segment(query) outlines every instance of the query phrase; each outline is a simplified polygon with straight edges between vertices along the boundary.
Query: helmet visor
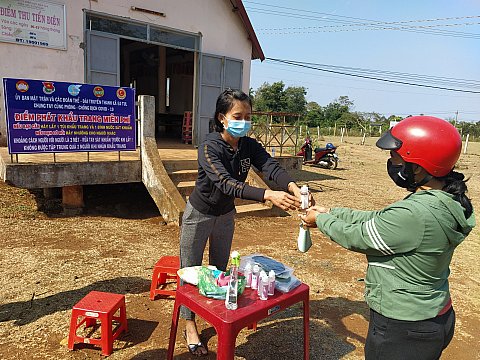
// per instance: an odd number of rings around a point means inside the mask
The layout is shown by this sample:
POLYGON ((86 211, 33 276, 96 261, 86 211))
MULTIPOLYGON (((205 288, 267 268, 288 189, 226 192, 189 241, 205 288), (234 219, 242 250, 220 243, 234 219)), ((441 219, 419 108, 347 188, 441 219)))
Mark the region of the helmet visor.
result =
POLYGON ((395 137, 391 134, 391 129, 390 129, 386 132, 377 140, 376 145, 378 147, 385 150, 397 150, 402 146, 403 142, 399 139, 395 137))

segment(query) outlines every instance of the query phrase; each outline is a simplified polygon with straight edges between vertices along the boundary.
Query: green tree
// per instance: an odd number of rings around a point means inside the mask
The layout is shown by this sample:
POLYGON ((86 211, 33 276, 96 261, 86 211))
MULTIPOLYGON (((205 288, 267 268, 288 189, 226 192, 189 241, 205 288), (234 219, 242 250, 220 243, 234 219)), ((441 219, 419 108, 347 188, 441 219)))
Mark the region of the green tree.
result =
MULTIPOLYGON (((255 92, 253 102, 255 111, 283 112, 296 113, 303 115, 306 115, 306 89, 303 87, 289 87, 285 88, 285 84, 281 81, 272 84, 266 83, 262 84, 255 92)), ((287 119, 291 121, 293 119, 287 119)))
POLYGON ((321 106, 317 103, 313 101, 306 103, 306 111, 305 120, 306 124, 310 127, 321 126, 324 119, 323 110, 321 106))
POLYGON ((285 111, 286 105, 287 104, 284 91, 285 84, 281 81, 272 84, 266 83, 263 84, 255 91, 254 110, 259 111, 269 111, 278 112, 285 111))
POLYGON ((284 92, 284 95, 286 102, 285 112, 297 113, 305 116, 306 110, 306 101, 305 97, 307 93, 305 87, 287 87, 284 92))
POLYGON ((340 97, 327 105, 324 109, 324 116, 325 122, 324 126, 333 126, 336 122, 340 120, 340 119, 344 113, 348 113, 353 106, 353 102, 349 100, 348 96, 340 96, 340 97))

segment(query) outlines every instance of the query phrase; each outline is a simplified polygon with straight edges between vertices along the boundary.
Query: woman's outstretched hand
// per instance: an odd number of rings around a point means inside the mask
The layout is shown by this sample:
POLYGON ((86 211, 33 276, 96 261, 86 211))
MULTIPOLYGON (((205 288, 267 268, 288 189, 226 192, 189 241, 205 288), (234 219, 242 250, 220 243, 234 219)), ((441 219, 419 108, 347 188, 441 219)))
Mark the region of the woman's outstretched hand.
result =
POLYGON ((305 227, 313 228, 317 227, 316 220, 317 215, 321 213, 328 213, 330 209, 328 208, 323 207, 319 206, 314 206, 307 209, 306 214, 302 215, 304 214, 299 215, 299 216, 302 221, 303 225, 307 226, 305 227))
POLYGON ((300 198, 283 191, 265 190, 264 200, 268 200, 272 202, 276 206, 284 210, 296 210, 300 205, 300 198))

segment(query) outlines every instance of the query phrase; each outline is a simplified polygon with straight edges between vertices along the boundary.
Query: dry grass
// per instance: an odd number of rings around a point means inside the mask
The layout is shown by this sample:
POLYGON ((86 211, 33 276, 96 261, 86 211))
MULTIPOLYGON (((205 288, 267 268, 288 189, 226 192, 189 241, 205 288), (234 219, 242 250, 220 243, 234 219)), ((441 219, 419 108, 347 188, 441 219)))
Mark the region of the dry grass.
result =
MULTIPOLYGON (((151 209, 150 199, 142 195, 134 196, 135 203, 106 204, 101 191, 95 199, 95 207, 85 216, 65 218, 35 210, 41 194, 25 191, 0 183, 0 240, 3 248, 0 257, 1 289, 0 298, 0 359, 101 359, 100 350, 80 345, 77 351, 67 352, 66 344, 71 307, 90 290, 108 291, 126 294, 130 333, 116 341, 111 359, 165 359, 173 302, 169 300, 149 301, 148 296, 152 266, 161 255, 178 254, 178 228, 164 223, 151 209)), ((362 359, 364 340, 368 324, 368 310, 363 301, 363 283, 357 280, 363 278, 366 264, 363 256, 344 250, 313 231, 314 246, 306 255, 295 250, 298 225, 296 214, 281 218, 243 218, 238 220, 233 246, 243 254, 261 252, 294 267, 296 275, 311 286, 311 359, 362 359)), ((308 182, 318 203, 327 206, 344 206, 362 209, 380 208, 404 196, 405 192, 393 186, 385 171, 386 154, 371 145, 359 146, 356 139, 347 139, 338 149, 341 161, 336 171, 307 167, 293 174, 300 183, 308 182)), ((452 263, 451 288, 458 321, 455 338, 441 359, 475 359, 480 351, 477 334, 480 323, 480 277, 477 270, 480 237, 478 227, 457 250, 452 263)), ((301 308, 294 307, 260 323, 258 332, 243 330, 237 338, 237 359, 299 359, 301 351, 301 308)), ((459 164, 461 171, 470 176, 469 187, 474 206, 480 207, 479 153, 462 155, 459 164)), ((200 321, 199 325, 211 351, 210 360, 216 356, 216 337, 210 325, 200 321)), ((190 358, 180 335, 177 340, 176 354, 178 359, 190 358)), ((128 190, 120 189, 109 196, 120 202, 128 198, 128 190)))

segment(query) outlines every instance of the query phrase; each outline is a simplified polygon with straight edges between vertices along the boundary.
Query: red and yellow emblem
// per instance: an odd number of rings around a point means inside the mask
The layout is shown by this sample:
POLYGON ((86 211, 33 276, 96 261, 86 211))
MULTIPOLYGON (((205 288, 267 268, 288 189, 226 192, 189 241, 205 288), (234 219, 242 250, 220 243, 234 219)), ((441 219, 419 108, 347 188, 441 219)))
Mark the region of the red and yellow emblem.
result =
POLYGON ((93 94, 97 97, 103 97, 104 95, 104 89, 100 86, 95 86, 93 90, 93 94))
POLYGON ((126 90, 122 88, 119 88, 116 92, 116 94, 117 98, 121 100, 125 99, 126 95, 126 90))
POLYGON ((17 91, 24 92, 28 91, 29 87, 28 83, 27 82, 23 80, 19 80, 18 82, 17 80, 16 87, 17 91))
POLYGON ((53 94, 55 91, 55 87, 53 82, 49 82, 45 81, 46 82, 42 82, 43 86, 43 92, 48 95, 53 94))

